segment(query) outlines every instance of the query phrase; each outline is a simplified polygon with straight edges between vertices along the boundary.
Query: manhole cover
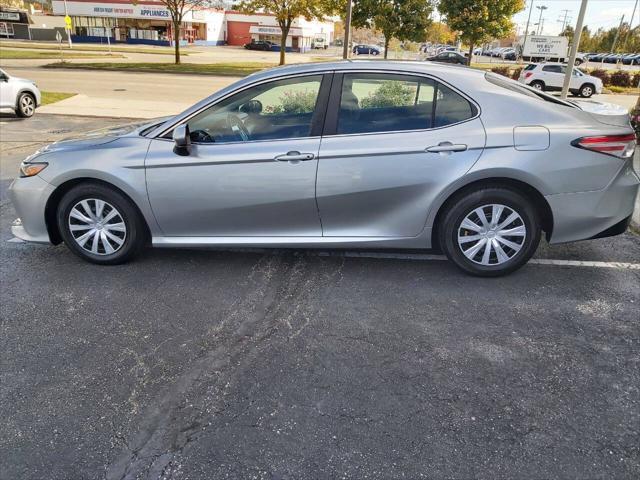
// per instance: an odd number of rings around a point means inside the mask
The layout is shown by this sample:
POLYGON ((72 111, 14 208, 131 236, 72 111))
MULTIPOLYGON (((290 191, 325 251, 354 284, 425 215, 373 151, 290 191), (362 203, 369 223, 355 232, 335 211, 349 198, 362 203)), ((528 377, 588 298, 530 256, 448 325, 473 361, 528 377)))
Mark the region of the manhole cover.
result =
POLYGON ((52 130, 48 131, 48 133, 53 134, 58 134, 69 133, 72 131, 67 129, 66 129, 63 129, 59 130, 52 130))
POLYGON ((122 88, 116 88, 118 89, 114 89, 113 91, 120 92, 126 91, 126 89, 122 88))

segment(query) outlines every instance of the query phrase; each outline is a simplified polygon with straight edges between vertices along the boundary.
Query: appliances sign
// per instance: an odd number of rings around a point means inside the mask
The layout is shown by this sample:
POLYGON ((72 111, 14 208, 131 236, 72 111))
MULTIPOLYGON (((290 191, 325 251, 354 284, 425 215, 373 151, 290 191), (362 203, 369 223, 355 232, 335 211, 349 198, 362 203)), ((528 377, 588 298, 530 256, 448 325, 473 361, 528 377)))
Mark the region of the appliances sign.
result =
MULTIPOLYGON (((124 18, 142 18, 161 19, 166 20, 170 19, 170 14, 168 10, 161 5, 157 6, 114 3, 76 2, 71 1, 67 1, 68 15, 73 16, 117 17, 124 18)), ((53 0, 53 10, 55 15, 64 15, 64 1, 53 0)))

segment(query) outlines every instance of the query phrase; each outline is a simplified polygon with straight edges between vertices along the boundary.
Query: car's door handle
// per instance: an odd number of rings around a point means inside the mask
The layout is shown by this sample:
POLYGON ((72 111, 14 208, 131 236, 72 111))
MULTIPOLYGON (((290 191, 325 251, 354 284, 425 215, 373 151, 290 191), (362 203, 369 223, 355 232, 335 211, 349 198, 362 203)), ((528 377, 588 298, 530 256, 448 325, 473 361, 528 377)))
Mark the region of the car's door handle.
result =
POLYGON ((316 156, 312 153, 302 153, 298 151, 290 151, 285 154, 278 155, 273 159, 277 161, 282 161, 295 162, 312 160, 316 156))
POLYGON ((450 142, 442 142, 435 146, 427 147, 424 151, 432 153, 451 152, 457 152, 466 151, 468 147, 466 144, 454 144, 450 142))

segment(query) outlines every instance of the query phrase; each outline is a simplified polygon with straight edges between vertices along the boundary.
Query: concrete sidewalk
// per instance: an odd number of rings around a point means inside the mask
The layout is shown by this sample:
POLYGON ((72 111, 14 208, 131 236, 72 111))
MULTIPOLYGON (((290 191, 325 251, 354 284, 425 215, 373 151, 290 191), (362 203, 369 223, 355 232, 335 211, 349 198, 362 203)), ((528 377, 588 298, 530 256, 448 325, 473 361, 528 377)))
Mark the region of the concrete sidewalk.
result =
POLYGON ((92 97, 84 94, 80 94, 59 102, 41 107, 37 113, 65 115, 76 115, 98 117, 121 117, 149 119, 159 117, 178 114, 193 104, 189 102, 184 102, 152 100, 140 100, 127 98, 119 99, 104 97, 92 97))

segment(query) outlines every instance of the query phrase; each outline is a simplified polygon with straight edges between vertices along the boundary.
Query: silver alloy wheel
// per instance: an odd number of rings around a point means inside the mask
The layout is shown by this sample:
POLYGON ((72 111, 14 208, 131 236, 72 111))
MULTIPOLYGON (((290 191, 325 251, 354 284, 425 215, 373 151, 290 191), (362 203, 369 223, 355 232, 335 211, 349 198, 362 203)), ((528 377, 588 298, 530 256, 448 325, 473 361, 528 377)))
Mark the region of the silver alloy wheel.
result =
POLYGON ((31 95, 25 94, 20 98, 20 108, 22 113, 26 116, 32 116, 35 110, 35 101, 31 95))
POLYGON ((582 92, 581 92, 584 97, 590 97, 593 93, 593 91, 591 87, 590 86, 586 86, 582 88, 582 92))
POLYGON ((539 90, 543 90, 543 88, 542 84, 538 82, 534 82, 531 86, 535 89, 539 90))
POLYGON ((458 244, 463 254, 470 260, 480 265, 491 266, 503 264, 515 256, 523 247, 526 237, 526 226, 521 216, 510 207, 500 204, 490 204, 476 208, 465 216, 458 229, 458 244))
POLYGON ((95 255, 110 255, 115 253, 124 245, 127 232, 123 218, 116 208, 104 200, 90 198, 79 201, 70 211, 68 221, 70 231, 77 244, 86 251, 95 255))

